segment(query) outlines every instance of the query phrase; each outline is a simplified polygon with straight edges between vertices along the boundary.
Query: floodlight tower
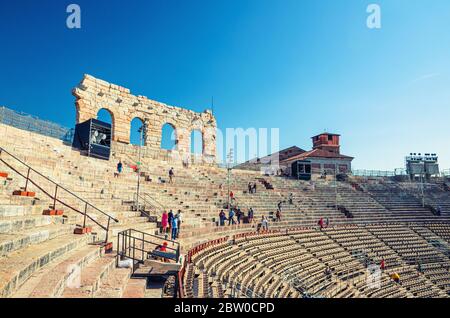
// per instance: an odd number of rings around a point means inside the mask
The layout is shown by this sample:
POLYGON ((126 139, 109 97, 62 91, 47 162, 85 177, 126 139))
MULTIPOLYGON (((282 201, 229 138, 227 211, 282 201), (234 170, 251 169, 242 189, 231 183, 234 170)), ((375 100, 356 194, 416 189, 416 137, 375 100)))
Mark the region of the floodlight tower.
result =
POLYGON ((422 203, 422 207, 425 207, 424 189, 424 182, 425 166, 425 162, 422 162, 423 166, 423 170, 422 168, 423 173, 420 174, 421 182, 421 191, 422 203))
POLYGON ((338 197, 337 180, 337 174, 338 170, 337 168, 337 164, 335 164, 335 181, 334 179, 335 183, 335 207, 337 211, 338 209, 338 197))
POLYGON ((228 205, 228 209, 229 211, 231 207, 230 204, 230 191, 231 173, 232 168, 231 165, 231 161, 233 158, 233 150, 231 147, 227 156, 227 189, 228 197, 227 201, 228 205))

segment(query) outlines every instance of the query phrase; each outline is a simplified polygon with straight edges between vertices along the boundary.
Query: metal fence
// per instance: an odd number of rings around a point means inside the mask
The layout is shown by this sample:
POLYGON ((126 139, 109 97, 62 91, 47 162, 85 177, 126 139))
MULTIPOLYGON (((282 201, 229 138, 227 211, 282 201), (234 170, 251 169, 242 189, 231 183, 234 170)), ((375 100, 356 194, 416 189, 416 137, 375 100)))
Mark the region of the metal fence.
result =
MULTIPOLYGON (((387 177, 402 176, 406 176, 408 175, 406 171, 406 169, 399 168, 392 171, 370 170, 353 170, 352 173, 354 176, 367 177, 387 177)), ((446 170, 441 170, 440 175, 442 177, 450 177, 450 169, 444 169, 446 170)))
POLYGON ((74 128, 70 129, 49 121, 38 119, 40 118, 21 112, 16 111, 5 107, 0 107, 0 123, 8 125, 24 130, 32 132, 59 139, 69 143, 73 142, 74 128))
POLYGON ((370 170, 353 170, 352 173, 354 176, 373 177, 391 177, 395 176, 395 172, 394 171, 390 171, 370 170))

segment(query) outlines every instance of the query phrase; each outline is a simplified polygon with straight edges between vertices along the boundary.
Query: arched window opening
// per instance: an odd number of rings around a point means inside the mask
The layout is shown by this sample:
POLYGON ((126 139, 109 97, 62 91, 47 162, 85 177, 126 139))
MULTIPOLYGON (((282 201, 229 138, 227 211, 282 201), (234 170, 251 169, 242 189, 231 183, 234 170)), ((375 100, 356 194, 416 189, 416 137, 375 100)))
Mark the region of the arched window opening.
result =
POLYGON ((111 140, 114 140, 114 134, 115 136, 114 129, 114 117, 112 113, 108 109, 102 108, 97 113, 97 120, 107 123, 111 125, 111 140))
POLYGON ((203 154, 203 135, 201 131, 197 130, 193 130, 191 133, 190 142, 191 140, 191 150, 190 150, 192 154, 199 154, 199 155, 203 154))
POLYGON ((99 110, 97 114, 97 119, 103 122, 108 123, 112 125, 113 125, 113 118, 112 113, 108 110, 104 108, 103 108, 99 110))
POLYGON ((130 142, 132 145, 143 146, 145 145, 145 133, 146 132, 142 131, 143 126, 143 122, 140 118, 136 117, 131 121, 130 128, 130 142))
POLYGON ((170 150, 175 150, 177 147, 177 141, 176 130, 174 126, 171 124, 167 123, 163 125, 162 130, 161 149, 170 150))

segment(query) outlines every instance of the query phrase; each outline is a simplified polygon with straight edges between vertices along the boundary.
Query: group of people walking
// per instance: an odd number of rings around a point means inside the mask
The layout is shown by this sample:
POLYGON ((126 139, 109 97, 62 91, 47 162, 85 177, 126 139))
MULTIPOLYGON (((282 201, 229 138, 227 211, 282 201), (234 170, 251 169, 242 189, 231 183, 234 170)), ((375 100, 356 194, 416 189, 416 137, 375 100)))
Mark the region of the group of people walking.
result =
MULTIPOLYGON (((243 221, 244 213, 240 208, 230 208, 228 214, 228 218, 224 210, 221 210, 219 214, 219 226, 225 226, 227 220, 229 225, 239 224, 243 221)), ((260 230, 267 231, 269 227, 269 222, 267 217, 263 215, 261 219, 261 222, 258 226, 258 231, 260 230)), ((249 225, 254 222, 254 213, 253 208, 249 207, 247 215, 249 225)))
POLYGON ((182 214, 180 210, 179 210, 177 214, 174 214, 172 210, 168 211, 170 212, 164 211, 162 215, 161 220, 162 233, 165 234, 171 233, 171 238, 172 240, 176 240, 179 236, 181 226, 182 222, 182 214))
MULTIPOLYGON (((244 221, 245 214, 240 208, 236 207, 230 207, 228 214, 228 218, 224 210, 221 210, 219 214, 219 225, 221 226, 225 226, 226 221, 228 221, 228 225, 237 224, 242 224, 240 223, 244 221)), ((253 223, 254 212, 252 208, 250 207, 247 214, 248 223, 253 223)))
POLYGON ((249 194, 253 194, 256 193, 257 186, 256 182, 252 183, 253 182, 249 182, 248 185, 248 192, 249 194))

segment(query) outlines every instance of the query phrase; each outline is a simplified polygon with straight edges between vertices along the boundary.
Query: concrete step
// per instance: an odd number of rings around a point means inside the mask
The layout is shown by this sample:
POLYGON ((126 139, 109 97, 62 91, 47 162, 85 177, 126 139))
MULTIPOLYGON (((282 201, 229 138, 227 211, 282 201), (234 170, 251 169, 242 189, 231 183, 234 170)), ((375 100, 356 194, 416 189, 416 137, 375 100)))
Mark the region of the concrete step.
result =
POLYGON ((43 226, 29 229, 13 233, 5 234, 0 234, 0 257, 5 256, 11 253, 20 249, 28 247, 29 245, 38 244, 42 243, 46 241, 60 236, 69 234, 73 233, 73 227, 66 225, 61 225, 51 224, 49 225, 43 226))
POLYGON ((0 219, 11 217, 17 217, 35 215, 42 215, 43 211, 49 207, 45 205, 0 205, 0 219))
POLYGON ((122 295, 122 298, 144 298, 145 296, 145 292, 147 283, 146 279, 138 278, 133 278, 129 279, 125 287, 125 289, 122 295))
POLYGON ((38 227, 45 226, 52 224, 63 223, 64 219, 62 216, 47 216, 42 215, 38 216, 11 217, 0 219, 0 234, 14 233, 20 231, 38 227))
POLYGON ((131 269, 123 268, 114 268, 108 276, 105 282, 101 285, 99 291, 95 294, 95 298, 121 298, 123 295, 131 275, 131 269))
POLYGON ((94 261, 81 270, 81 281, 79 286, 69 286, 65 288, 61 296, 64 298, 90 298, 94 297, 100 286, 115 266, 115 253, 113 254, 108 254, 94 261))
POLYGON ((6 257, 0 259, 0 297, 10 297, 22 284, 26 282, 28 278, 38 270, 43 268, 48 265, 51 261, 55 260, 78 247, 87 244, 90 237, 86 235, 82 236, 69 234, 42 243, 37 245, 33 245, 10 254, 6 257))
POLYGON ((81 277, 81 270, 91 262, 101 257, 103 249, 100 246, 91 244, 89 245, 82 246, 68 253, 63 257, 53 262, 48 266, 32 275, 28 281, 15 293, 13 297, 18 298, 47 298, 60 297, 65 287, 78 284, 81 277))

